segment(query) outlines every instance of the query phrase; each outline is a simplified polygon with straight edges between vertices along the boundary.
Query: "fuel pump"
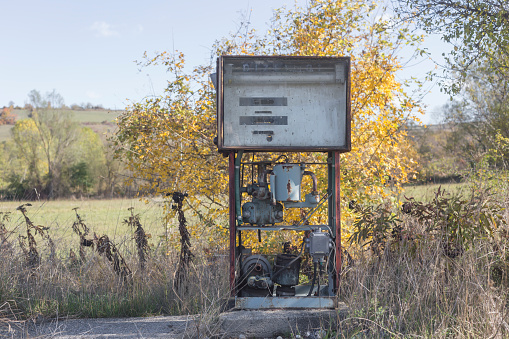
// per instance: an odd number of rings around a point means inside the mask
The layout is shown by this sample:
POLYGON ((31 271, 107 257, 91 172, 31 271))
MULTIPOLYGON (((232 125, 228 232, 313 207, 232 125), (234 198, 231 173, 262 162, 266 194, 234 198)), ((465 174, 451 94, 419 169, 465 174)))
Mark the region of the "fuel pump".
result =
POLYGON ((229 195, 230 289, 237 308, 333 308, 338 291, 341 261, 340 194, 340 154, 351 150, 350 131, 350 57, 258 56, 237 56, 225 55, 218 58, 217 73, 211 76, 217 92, 218 151, 228 157, 229 195), (291 253, 284 247, 274 253, 253 253, 253 248, 244 248, 243 235, 248 231, 256 231, 260 242, 264 232, 296 232, 303 235, 297 251, 291 253), (320 152, 325 155, 317 162, 301 161, 297 163, 275 156, 274 152, 297 152, 301 153, 320 152), (313 265, 313 274, 310 282, 301 281, 304 253, 308 253, 313 265), (285 218, 296 208, 306 212, 298 223, 288 223, 285 218), (326 187, 320 187, 316 172, 320 165, 324 167, 327 174, 326 187), (311 224, 312 216, 319 211, 326 211, 324 224, 311 224), (328 282, 321 287, 321 278, 328 282), (252 159, 260 154, 258 162, 252 159), (244 175, 246 168, 250 175, 244 175))

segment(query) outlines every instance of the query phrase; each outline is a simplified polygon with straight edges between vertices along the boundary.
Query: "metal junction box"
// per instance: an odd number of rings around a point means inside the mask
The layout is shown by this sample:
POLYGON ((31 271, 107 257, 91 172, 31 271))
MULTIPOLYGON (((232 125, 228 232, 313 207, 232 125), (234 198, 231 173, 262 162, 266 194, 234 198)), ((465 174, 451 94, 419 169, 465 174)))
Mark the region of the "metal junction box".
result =
POLYGON ((350 57, 238 56, 223 56, 218 59, 218 151, 240 150, 255 151, 334 151, 347 152, 351 149, 350 136, 350 57))

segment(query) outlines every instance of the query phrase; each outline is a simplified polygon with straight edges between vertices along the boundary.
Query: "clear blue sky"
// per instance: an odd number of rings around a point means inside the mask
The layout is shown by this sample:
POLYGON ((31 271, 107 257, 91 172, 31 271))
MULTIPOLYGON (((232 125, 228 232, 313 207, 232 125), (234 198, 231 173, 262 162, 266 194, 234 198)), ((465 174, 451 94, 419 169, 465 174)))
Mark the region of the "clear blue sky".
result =
MULTIPOLYGON (((215 1, 195 0, 151 0, 143 1, 121 0, 0 0, 1 21, 0 38, 3 47, 0 56, 0 108, 12 101, 17 105, 24 106, 29 90, 36 89, 43 94, 54 89, 62 95, 67 105, 85 103, 100 104, 107 108, 123 109, 128 99, 136 101, 160 91, 164 86, 166 75, 159 70, 149 69, 139 72, 134 60, 140 60, 144 52, 169 51, 175 49, 185 53, 188 64, 193 65, 208 63, 210 59, 210 48, 214 41, 237 29, 244 16, 249 13, 252 26, 263 33, 267 30, 273 9, 285 6, 294 6, 294 0, 219 0, 215 1)), ((429 111, 444 103, 447 99, 436 86, 424 99, 429 111)), ((429 62, 423 62, 400 73, 400 78, 417 75, 434 66, 429 62)), ((433 53, 441 53, 442 46, 434 38, 429 46, 433 53)), ((299 5, 305 5, 307 0, 298 0, 299 5)), ((423 121, 431 120, 428 113, 423 121)))

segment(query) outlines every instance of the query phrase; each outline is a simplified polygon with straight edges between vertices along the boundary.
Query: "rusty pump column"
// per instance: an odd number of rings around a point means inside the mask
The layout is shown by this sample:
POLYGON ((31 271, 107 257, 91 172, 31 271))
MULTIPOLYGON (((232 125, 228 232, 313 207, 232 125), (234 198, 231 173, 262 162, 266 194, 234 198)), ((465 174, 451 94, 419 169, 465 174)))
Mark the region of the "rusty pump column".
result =
POLYGON ((229 176, 229 233, 230 251, 229 255, 230 263, 230 294, 233 298, 236 294, 235 283, 235 265, 236 257, 235 259, 236 239, 236 225, 235 192, 235 152, 231 152, 228 154, 229 164, 228 168, 229 176))
POLYGON ((333 168, 334 174, 334 197, 335 195, 334 204, 334 213, 335 233, 336 237, 335 242, 336 247, 335 250, 336 274, 335 285, 336 294, 339 294, 339 285, 342 262, 341 232, 341 199, 340 191, 341 193, 340 185, 341 181, 340 172, 340 152, 335 151, 334 154, 334 164, 333 168))

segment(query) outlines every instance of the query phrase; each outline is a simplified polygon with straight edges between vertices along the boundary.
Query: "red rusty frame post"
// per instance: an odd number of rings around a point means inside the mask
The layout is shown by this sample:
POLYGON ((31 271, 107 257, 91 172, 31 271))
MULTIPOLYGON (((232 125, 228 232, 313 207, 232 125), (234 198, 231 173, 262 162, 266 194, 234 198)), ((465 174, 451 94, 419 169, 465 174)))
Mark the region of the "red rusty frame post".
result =
POLYGON ((334 212, 335 232, 336 238, 335 245, 336 243, 335 253, 336 273, 334 290, 336 291, 336 295, 339 295, 339 287, 340 277, 342 265, 342 257, 341 234, 341 192, 340 185, 341 181, 340 170, 340 152, 335 150, 334 155, 334 200, 334 212))
POLYGON ((228 170, 229 172, 229 235, 230 251, 229 255, 230 263, 230 294, 232 297, 236 296, 235 275, 236 257, 235 259, 236 239, 236 223, 235 196, 235 152, 229 152, 228 156, 229 162, 228 170))

